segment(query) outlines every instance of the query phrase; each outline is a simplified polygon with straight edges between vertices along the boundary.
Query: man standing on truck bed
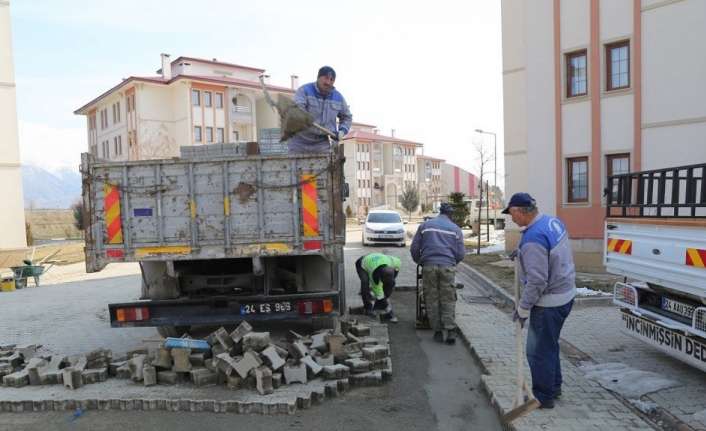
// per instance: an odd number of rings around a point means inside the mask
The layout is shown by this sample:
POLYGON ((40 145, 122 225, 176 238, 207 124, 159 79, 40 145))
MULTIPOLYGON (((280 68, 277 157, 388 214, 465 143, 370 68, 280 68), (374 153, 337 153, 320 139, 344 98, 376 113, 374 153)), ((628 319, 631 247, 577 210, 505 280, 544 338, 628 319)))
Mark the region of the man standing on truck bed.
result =
POLYGON ((360 293, 362 297, 364 309, 367 314, 372 314, 376 309, 380 309, 384 310, 383 319, 388 320, 393 323, 397 323, 398 320, 393 313, 392 306, 389 299, 395 287, 395 281, 400 269, 400 259, 394 256, 390 256, 380 253, 371 253, 356 260, 355 267, 361 283, 360 293))
POLYGON ((513 316, 514 321, 519 319, 523 327, 528 317, 530 320, 527 341, 526 353, 532 377, 532 392, 543 408, 554 408, 554 399, 561 395, 562 380, 558 340, 564 322, 571 310, 576 292, 575 285, 575 270, 572 252, 565 226, 559 219, 539 213, 535 200, 528 193, 516 193, 511 198, 507 208, 503 210, 503 214, 510 214, 514 223, 524 229, 517 253, 520 264, 519 278, 524 286, 521 297, 513 316))
MULTIPOLYGON (((329 130, 341 140, 351 130, 352 116, 348 106, 342 95, 334 86, 336 72, 329 66, 324 66, 319 69, 316 81, 302 86, 295 92, 294 103, 312 115, 314 122, 329 130)), ((311 127, 298 133, 288 140, 289 154, 315 153, 327 152, 330 147, 328 136, 315 127, 311 127)))
POLYGON ((465 250, 462 231, 450 218, 454 208, 448 203, 444 202, 440 206, 438 216, 422 223, 418 228, 413 239, 410 250, 414 262, 422 266, 423 293, 429 321, 434 333, 434 340, 451 344, 455 344, 455 313, 456 291, 455 279, 456 265, 465 257, 465 250))

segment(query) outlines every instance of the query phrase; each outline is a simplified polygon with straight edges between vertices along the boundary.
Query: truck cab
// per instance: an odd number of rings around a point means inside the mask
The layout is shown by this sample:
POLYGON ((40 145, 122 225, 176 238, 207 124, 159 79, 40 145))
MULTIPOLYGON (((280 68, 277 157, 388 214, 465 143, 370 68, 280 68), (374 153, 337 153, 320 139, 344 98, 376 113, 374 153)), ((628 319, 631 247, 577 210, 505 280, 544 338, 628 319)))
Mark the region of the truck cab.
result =
POLYGON ((621 329, 628 334, 706 372, 706 164, 701 164, 608 176, 606 193, 607 211, 605 224, 604 263, 608 272, 625 277, 624 281, 615 284, 613 301, 621 310, 621 329))

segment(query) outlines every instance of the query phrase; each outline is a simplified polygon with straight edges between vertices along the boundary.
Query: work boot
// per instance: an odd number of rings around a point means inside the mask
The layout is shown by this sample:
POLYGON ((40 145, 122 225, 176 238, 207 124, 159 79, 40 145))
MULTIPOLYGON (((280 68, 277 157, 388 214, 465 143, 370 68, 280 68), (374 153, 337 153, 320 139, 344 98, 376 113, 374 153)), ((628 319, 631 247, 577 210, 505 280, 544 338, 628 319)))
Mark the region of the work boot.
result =
POLYGON ((554 400, 551 399, 544 402, 540 402, 540 409, 552 409, 555 407, 554 400))
POLYGON ((555 394, 554 398, 557 399, 559 399, 562 395, 562 390, 560 389, 558 389, 555 394))
POLYGON ((383 322, 387 321, 391 323, 398 323, 398 319, 397 318, 391 310, 390 312, 385 314, 381 315, 381 319, 383 322))
POLYGON ((448 345, 452 345, 456 342, 454 330, 444 330, 443 333, 444 337, 444 342, 448 345))
POLYGON ((436 341, 440 343, 443 343, 444 340, 443 335, 441 331, 436 331, 433 337, 434 341, 436 341))

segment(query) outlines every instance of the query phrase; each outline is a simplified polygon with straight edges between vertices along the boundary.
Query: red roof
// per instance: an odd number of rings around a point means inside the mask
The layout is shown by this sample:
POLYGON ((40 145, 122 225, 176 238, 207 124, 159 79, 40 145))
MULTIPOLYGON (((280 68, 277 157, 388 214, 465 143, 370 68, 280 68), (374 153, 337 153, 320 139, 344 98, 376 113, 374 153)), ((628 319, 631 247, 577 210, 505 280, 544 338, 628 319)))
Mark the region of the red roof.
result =
MULTIPOLYGON (((202 81, 221 84, 230 84, 245 87, 261 89, 261 84, 257 82, 233 78, 221 77, 214 77, 190 75, 178 75, 169 80, 166 80, 159 76, 155 77, 146 77, 132 76, 124 80, 120 83, 100 95, 83 106, 74 111, 74 114, 84 114, 86 109, 90 106, 106 97, 115 91, 132 82, 143 82, 167 85, 182 79, 189 79, 198 81, 202 81)), ((267 85, 268 90, 293 94, 296 92, 290 88, 267 85)))
POLYGON ((422 146, 423 144, 411 141, 383 135, 357 130, 353 130, 346 136, 360 140, 362 140, 388 142, 407 144, 418 146, 422 146))
POLYGON ((262 73, 266 70, 252 67, 239 65, 231 63, 216 61, 218 60, 209 60, 192 57, 181 56, 171 62, 171 65, 180 61, 189 61, 207 63, 232 67, 249 70, 262 73))
POLYGON ((432 160, 430 161, 446 162, 444 161, 446 160, 424 155, 417 155, 417 158, 419 159, 432 160))

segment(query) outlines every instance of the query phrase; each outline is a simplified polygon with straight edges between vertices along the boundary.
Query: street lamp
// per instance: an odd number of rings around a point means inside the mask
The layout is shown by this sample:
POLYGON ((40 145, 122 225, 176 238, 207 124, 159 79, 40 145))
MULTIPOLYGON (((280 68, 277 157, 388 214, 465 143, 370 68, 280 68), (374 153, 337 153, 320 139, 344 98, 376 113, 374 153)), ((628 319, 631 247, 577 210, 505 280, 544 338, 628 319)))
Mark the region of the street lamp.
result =
POLYGON ((475 129, 475 133, 476 132, 480 134, 486 134, 493 135, 494 141, 494 186, 497 191, 497 140, 496 133, 482 130, 483 129, 475 129))

